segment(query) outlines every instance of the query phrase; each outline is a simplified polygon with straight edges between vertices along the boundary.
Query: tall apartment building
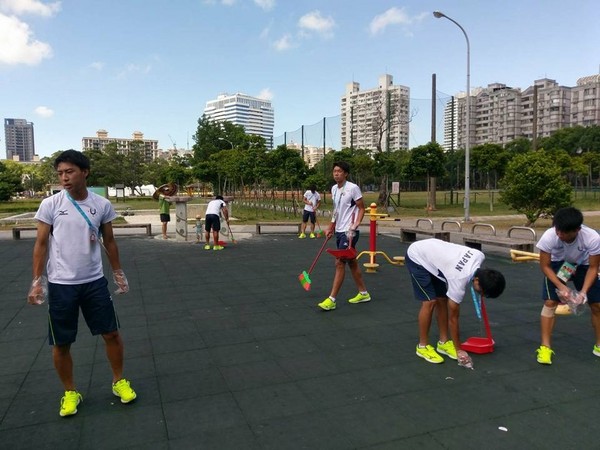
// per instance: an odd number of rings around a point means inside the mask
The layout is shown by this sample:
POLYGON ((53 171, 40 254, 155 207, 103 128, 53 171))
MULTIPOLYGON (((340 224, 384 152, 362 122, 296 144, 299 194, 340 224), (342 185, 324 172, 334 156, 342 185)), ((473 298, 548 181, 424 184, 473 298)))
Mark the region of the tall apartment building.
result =
MULTIPOLYGON (((600 125, 600 75, 579 78, 575 87, 561 86, 554 80, 546 78, 534 81, 533 85, 522 91, 518 88, 512 88, 500 83, 491 84, 484 88, 473 89, 471 93, 471 145, 478 145, 486 143, 495 143, 504 145, 521 136, 532 140, 535 134, 537 138, 547 137, 564 127, 600 125)), ((465 144, 466 95, 462 92, 446 104, 444 115, 444 147, 447 151, 452 148, 464 148, 465 144)))
POLYGON ((382 151, 407 150, 409 146, 409 120, 410 90, 407 86, 393 85, 393 79, 391 75, 386 74, 379 77, 378 87, 361 92, 359 83, 355 82, 346 84, 346 93, 341 99, 341 144, 343 148, 348 147, 382 151))
POLYGON ((570 114, 571 88, 558 85, 555 80, 545 78, 535 81, 533 86, 528 87, 522 94, 522 112, 521 116, 522 130, 522 136, 531 139, 534 137, 534 111, 535 103, 534 94, 537 86, 537 114, 536 121, 537 127, 536 134, 538 138, 550 136, 551 134, 559 129, 570 126, 570 114))
POLYGON ((132 147, 132 142, 143 142, 144 156, 146 161, 150 161, 158 157, 158 140, 144 139, 144 136, 142 132, 138 131, 133 132, 131 138, 116 138, 108 137, 108 131, 101 129, 97 131, 97 132, 95 137, 82 137, 82 150, 94 149, 95 150, 103 150, 109 143, 117 143, 118 150, 125 152, 129 151, 132 147))
POLYGON ((571 125, 574 126, 580 125, 581 126, 600 125, 600 74, 596 75, 579 78, 576 86, 571 88, 571 125))
POLYGON ((4 120, 6 155, 8 160, 25 161, 30 161, 34 160, 35 151, 34 134, 34 124, 23 119, 5 118, 4 120))
POLYGON ((217 99, 206 102, 204 113, 210 120, 218 122, 223 121, 228 121, 234 124, 243 126, 246 133, 261 136, 266 140, 266 144, 268 148, 273 148, 274 110, 270 101, 261 99, 240 93, 231 95, 227 94, 218 95, 217 99))

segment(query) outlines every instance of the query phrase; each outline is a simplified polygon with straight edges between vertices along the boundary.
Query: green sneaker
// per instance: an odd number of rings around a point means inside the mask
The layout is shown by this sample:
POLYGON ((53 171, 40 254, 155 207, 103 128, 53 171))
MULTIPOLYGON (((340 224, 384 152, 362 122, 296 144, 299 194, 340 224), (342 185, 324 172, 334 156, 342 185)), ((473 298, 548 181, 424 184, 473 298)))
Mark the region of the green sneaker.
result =
POLYGON ((83 400, 82 396, 79 392, 75 391, 65 391, 65 393, 61 400, 61 404, 59 413, 61 417, 73 415, 77 413, 77 407, 83 400))
POLYGON ((426 347, 421 347, 417 344, 416 351, 416 355, 424 359, 428 362, 436 364, 443 363, 444 359, 439 355, 431 345, 427 345, 426 347))
POLYGON ((317 305, 325 311, 334 310, 336 309, 336 302, 330 299, 332 298, 328 297, 325 300, 317 305))
POLYGON ((210 250, 210 248, 211 248, 209 244, 205 244, 207 245, 204 245, 204 250, 210 250))
POLYGON ((594 355, 600 357, 600 346, 596 345, 594 345, 593 352, 594 355))
POLYGON ((536 350, 537 354, 537 362, 541 364, 550 365, 552 364, 552 356, 555 352, 550 348, 546 346, 542 345, 536 350))
POLYGON ((352 304, 356 304, 358 303, 371 301, 371 297, 368 293, 364 294, 359 293, 354 297, 349 299, 348 302, 352 304))
POLYGON ((314 233, 310 233, 309 238, 314 239, 316 237, 314 233))
POLYGON ((123 378, 112 385, 112 390, 113 394, 121 399, 121 403, 125 404, 130 402, 134 400, 137 396, 135 392, 131 387, 129 381, 123 378))
POLYGON ((436 349, 437 353, 445 355, 454 360, 457 360, 457 353, 454 345, 452 340, 449 340, 444 343, 438 341, 436 349))
POLYGON ((223 250, 224 248, 224 247, 219 245, 215 245, 214 247, 213 245, 213 250, 217 251, 219 250, 223 250))
POLYGON ((305 233, 301 233, 298 237, 299 239, 303 239, 306 238, 306 234, 305 233))

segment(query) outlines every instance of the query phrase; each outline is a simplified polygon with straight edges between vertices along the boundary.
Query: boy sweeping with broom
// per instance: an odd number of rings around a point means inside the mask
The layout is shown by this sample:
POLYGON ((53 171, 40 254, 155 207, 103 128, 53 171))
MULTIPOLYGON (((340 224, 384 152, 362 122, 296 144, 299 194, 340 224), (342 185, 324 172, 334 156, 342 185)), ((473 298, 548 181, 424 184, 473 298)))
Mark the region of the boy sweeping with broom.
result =
MULTIPOLYGON (((341 249, 354 248, 359 238, 359 232, 358 228, 365 214, 365 208, 360 188, 355 184, 347 180, 350 170, 349 164, 343 161, 333 163, 333 177, 336 184, 331 189, 334 208, 330 225, 326 233, 328 238, 335 233, 337 248, 341 249)), ((349 268, 359 292, 356 296, 347 301, 352 304, 371 301, 371 297, 366 288, 361 271, 356 258, 349 259, 335 258, 335 274, 330 295, 318 305, 321 309, 328 311, 336 309, 336 297, 344 281, 346 263, 349 268)))

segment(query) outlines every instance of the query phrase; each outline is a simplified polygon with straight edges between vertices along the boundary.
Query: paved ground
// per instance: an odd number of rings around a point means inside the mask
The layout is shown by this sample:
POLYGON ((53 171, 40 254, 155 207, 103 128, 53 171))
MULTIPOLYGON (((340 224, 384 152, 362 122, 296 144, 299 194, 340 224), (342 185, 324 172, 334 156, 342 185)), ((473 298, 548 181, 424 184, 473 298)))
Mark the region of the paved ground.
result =
MULTIPOLYGON (((475 370, 466 370, 449 361, 438 366, 415 357, 417 304, 412 298, 407 270, 382 261, 379 273, 365 275, 373 302, 351 306, 343 300, 355 294, 350 278, 345 284, 337 311, 321 312, 315 305, 329 293, 334 259, 325 253, 314 270, 312 292, 304 292, 296 277, 308 268, 322 240, 299 240, 292 234, 252 236, 241 226, 236 234, 239 242, 220 252, 206 251, 197 245, 130 235, 118 237, 124 267, 131 284, 131 292, 116 299, 126 347, 126 374, 139 394, 135 403, 122 406, 110 392, 110 375, 101 340, 90 336, 83 322, 74 348, 76 380, 85 399, 75 417, 58 417, 61 388, 53 369, 46 337, 46 309, 24 303, 30 280, 33 239, 1 239, 0 348, 0 447, 5 448, 113 449, 118 448, 163 449, 500 449, 599 448, 595 433, 600 389, 594 382, 600 367, 600 359, 592 355, 593 340, 588 311, 581 317, 559 316, 555 336, 555 364, 543 367, 536 363, 534 351, 538 344, 540 273, 536 263, 512 264, 504 251, 487 255, 489 266, 502 270, 510 281, 504 296, 487 304, 496 346, 494 353, 474 356, 475 370)), ((481 334, 470 300, 466 300, 461 321, 464 338, 481 334)), ((378 247, 390 256, 403 255, 406 248, 397 237, 386 235, 378 237, 378 247)), ((369 240, 364 235, 358 249, 366 249, 369 240)))

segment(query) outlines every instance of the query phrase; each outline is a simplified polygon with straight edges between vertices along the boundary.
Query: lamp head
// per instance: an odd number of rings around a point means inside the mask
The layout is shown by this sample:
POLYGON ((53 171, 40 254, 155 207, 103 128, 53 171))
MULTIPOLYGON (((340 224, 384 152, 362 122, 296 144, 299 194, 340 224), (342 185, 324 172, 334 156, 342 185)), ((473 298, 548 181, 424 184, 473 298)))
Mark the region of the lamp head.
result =
POLYGON ((434 11, 433 13, 434 17, 439 18, 446 17, 442 12, 438 11, 434 11))

